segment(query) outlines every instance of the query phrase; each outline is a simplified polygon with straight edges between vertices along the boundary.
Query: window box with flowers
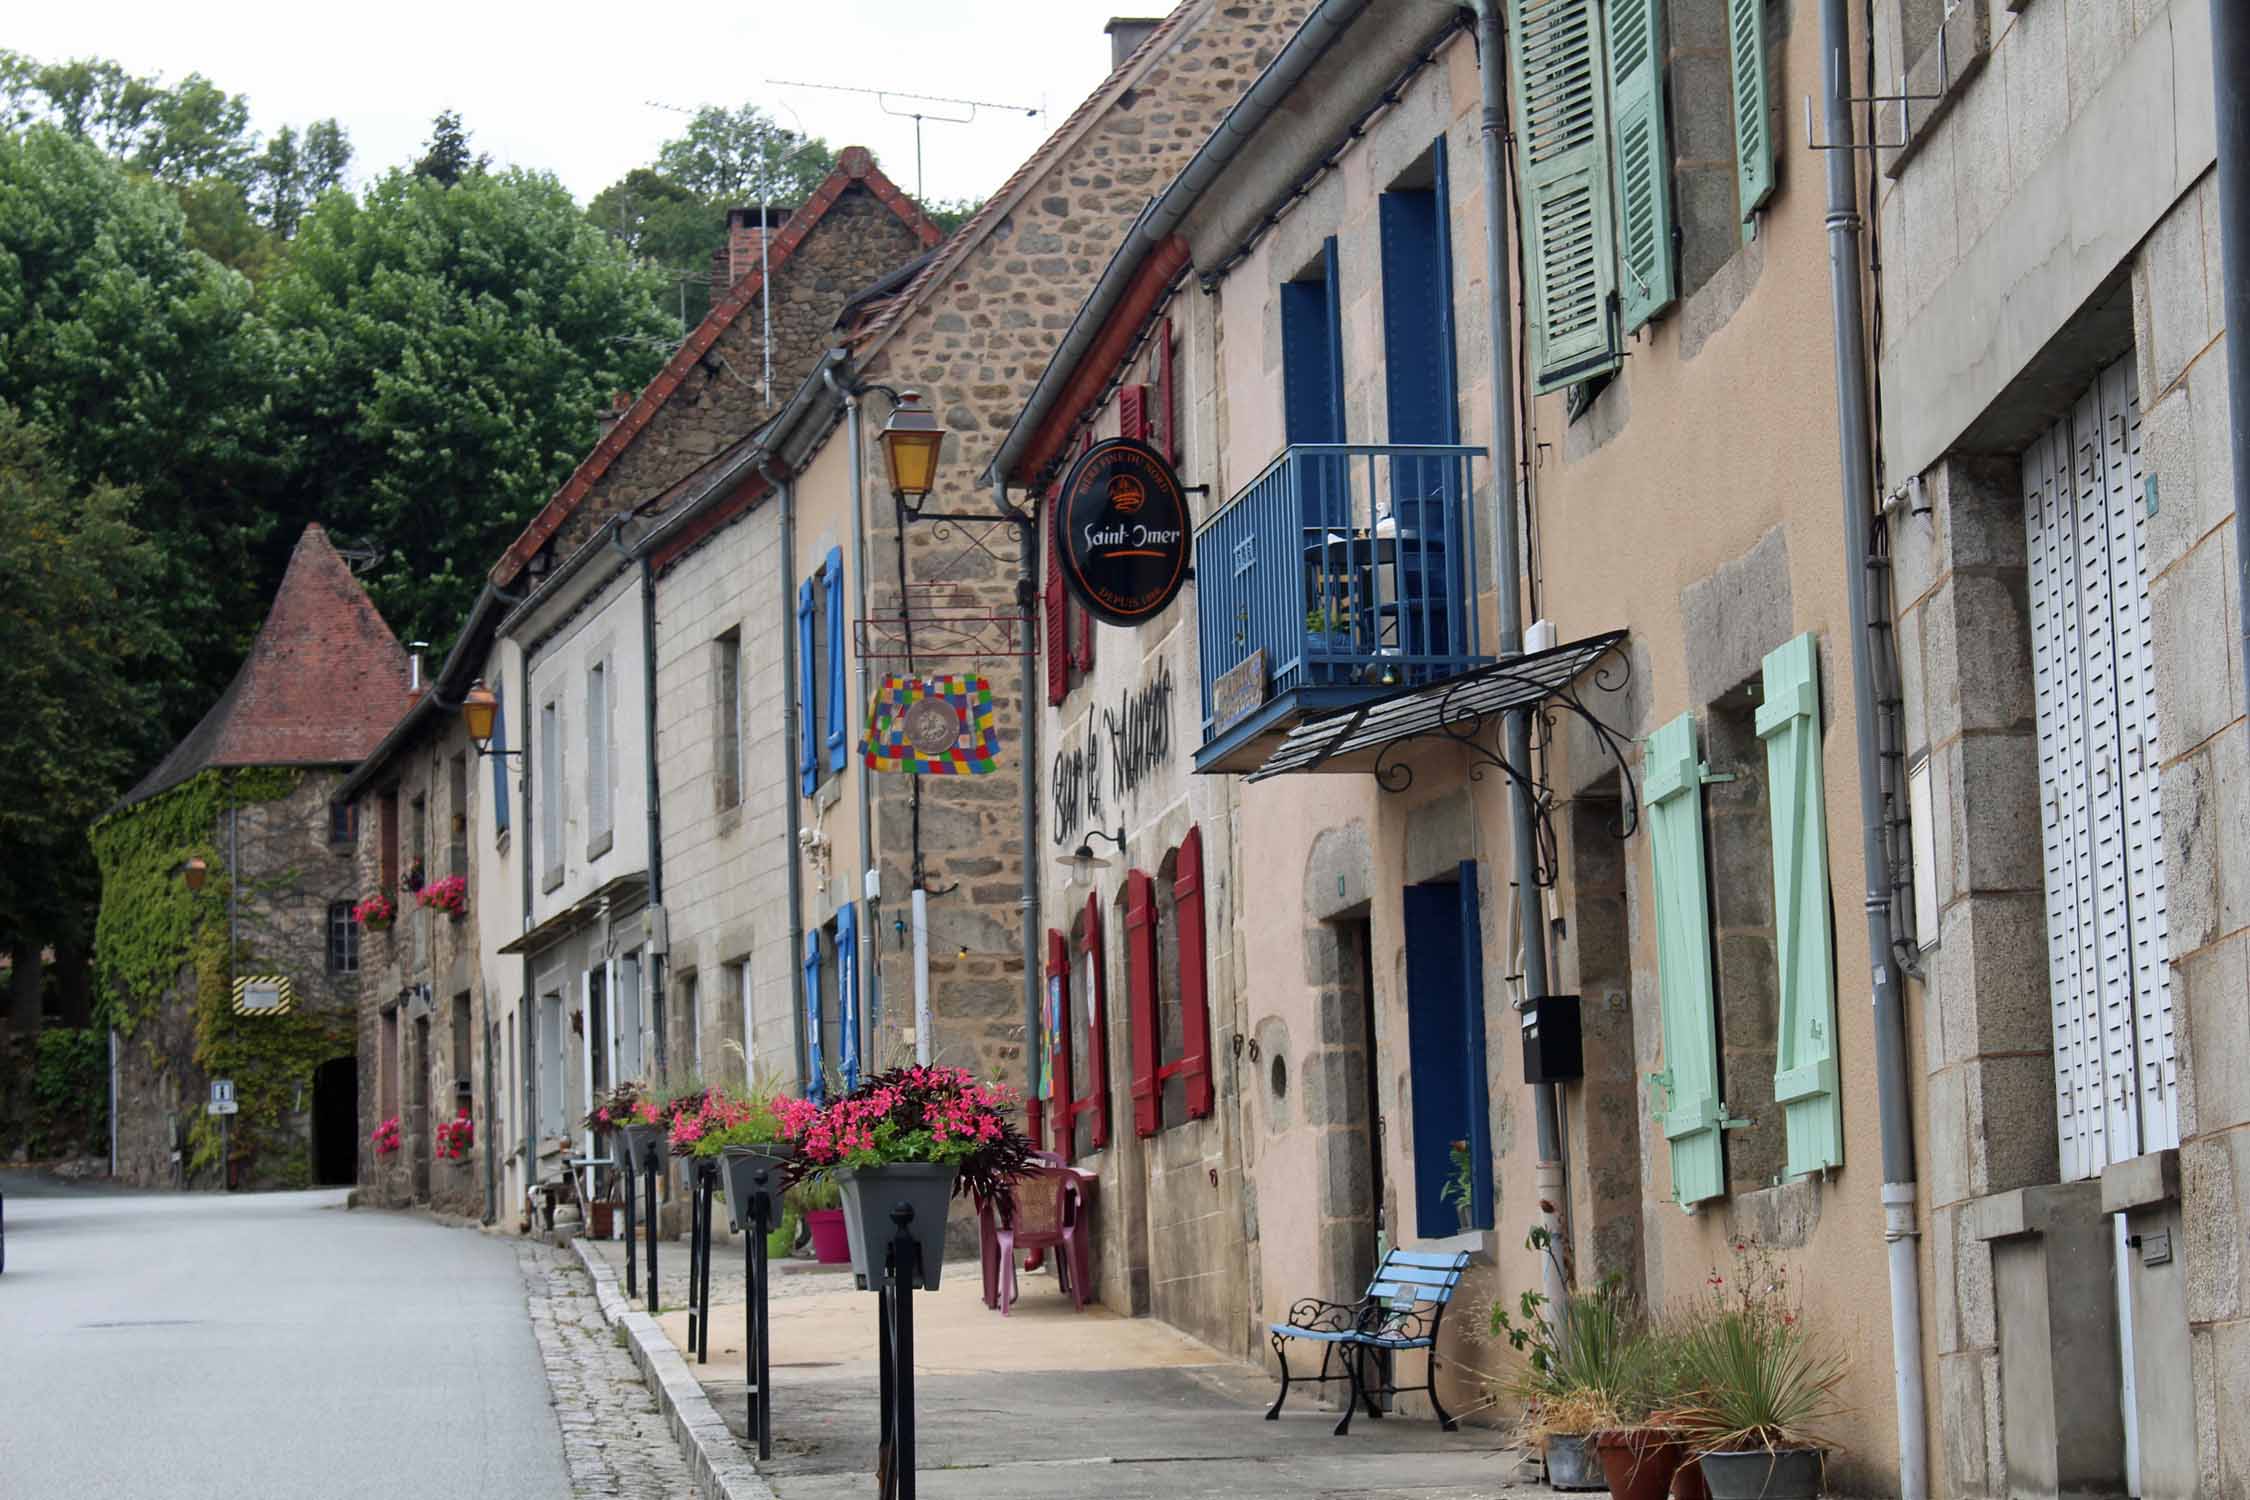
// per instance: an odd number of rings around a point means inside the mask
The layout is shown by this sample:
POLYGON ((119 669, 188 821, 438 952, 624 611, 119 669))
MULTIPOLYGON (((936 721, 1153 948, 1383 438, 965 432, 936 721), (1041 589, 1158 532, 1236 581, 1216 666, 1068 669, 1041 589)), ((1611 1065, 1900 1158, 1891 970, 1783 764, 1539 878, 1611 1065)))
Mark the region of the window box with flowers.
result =
POLYGON ((475 1141, 474 1125, 467 1108, 463 1107, 454 1119, 440 1123, 436 1128, 434 1153, 438 1160, 464 1162, 468 1160, 475 1141))
POLYGON ((396 1154, 402 1148, 402 1133, 399 1118, 394 1116, 383 1119, 372 1131, 369 1138, 375 1156, 379 1159, 396 1154))
POLYGON ((357 903, 352 907, 352 916, 357 923, 369 931, 378 932, 389 930, 396 918, 396 907, 389 897, 379 893, 357 903))
POLYGON ((424 884, 416 894, 417 903, 420 907, 441 911, 457 922, 467 915, 466 876, 449 876, 424 884))

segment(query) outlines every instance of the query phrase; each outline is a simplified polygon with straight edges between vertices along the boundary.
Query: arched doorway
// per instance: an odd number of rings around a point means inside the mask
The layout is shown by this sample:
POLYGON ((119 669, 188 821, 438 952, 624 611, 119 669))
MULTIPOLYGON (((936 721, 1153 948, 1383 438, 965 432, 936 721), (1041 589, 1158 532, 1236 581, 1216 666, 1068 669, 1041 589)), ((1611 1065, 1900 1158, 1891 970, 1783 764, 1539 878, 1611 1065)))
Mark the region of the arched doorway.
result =
POLYGON ((313 1082, 312 1139, 315 1182, 321 1186, 348 1185, 356 1182, 358 1131, 358 1078, 356 1056, 346 1055, 326 1061, 315 1068, 313 1082))

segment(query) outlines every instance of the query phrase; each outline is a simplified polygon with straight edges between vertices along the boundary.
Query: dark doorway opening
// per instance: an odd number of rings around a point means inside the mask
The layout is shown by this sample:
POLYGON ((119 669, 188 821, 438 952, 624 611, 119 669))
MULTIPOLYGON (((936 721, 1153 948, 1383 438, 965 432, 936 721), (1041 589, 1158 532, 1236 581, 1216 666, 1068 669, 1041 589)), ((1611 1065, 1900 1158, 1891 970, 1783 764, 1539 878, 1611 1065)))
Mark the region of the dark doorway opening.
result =
POLYGON ((356 1056, 344 1055, 320 1064, 314 1069, 312 1095, 313 1160, 315 1181, 321 1186, 350 1185, 356 1181, 358 1126, 358 1077, 356 1056))

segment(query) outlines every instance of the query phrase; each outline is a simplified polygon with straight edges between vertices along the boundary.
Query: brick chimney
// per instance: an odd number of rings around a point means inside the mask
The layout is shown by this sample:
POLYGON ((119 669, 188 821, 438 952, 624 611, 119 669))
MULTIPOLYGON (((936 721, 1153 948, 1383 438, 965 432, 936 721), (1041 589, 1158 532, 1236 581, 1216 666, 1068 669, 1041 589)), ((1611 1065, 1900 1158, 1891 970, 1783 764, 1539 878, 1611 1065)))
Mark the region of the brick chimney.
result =
POLYGON ((778 236, 793 212, 791 206, 774 204, 766 206, 766 228, 761 231, 759 205, 733 207, 728 213, 725 243, 714 253, 712 279, 714 298, 759 267, 761 240, 765 234, 778 236))
POLYGON ((1105 32, 1111 39, 1113 72, 1127 60, 1162 22, 1162 17, 1112 17, 1104 28, 1105 32))

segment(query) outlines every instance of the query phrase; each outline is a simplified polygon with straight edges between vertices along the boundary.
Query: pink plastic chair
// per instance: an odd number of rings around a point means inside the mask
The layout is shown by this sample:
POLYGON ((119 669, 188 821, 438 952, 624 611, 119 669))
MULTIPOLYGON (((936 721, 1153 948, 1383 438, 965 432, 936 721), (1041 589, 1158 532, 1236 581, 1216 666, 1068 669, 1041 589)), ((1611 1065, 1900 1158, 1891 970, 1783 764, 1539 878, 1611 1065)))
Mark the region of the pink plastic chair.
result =
POLYGON ((1008 1316, 1017 1294, 1015 1250, 1055 1250, 1058 1280, 1081 1311, 1087 1303, 1091 1280, 1089 1240, 1085 1234, 1085 1191, 1081 1174, 1064 1167, 1043 1167, 1017 1180, 1011 1187, 1012 1213, 997 1216, 992 1231, 992 1254, 986 1264, 998 1271, 998 1304, 1004 1316, 1008 1316))

